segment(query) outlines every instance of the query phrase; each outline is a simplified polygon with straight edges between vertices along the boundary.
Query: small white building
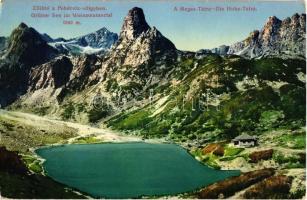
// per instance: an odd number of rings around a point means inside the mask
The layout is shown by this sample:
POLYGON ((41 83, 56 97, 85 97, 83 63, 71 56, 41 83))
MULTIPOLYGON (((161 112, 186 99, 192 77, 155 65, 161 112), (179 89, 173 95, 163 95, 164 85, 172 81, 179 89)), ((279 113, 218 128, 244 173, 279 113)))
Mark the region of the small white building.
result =
POLYGON ((251 136, 245 133, 241 134, 243 135, 238 136, 232 140, 234 145, 236 146, 245 147, 252 147, 258 145, 258 138, 255 136, 251 136))

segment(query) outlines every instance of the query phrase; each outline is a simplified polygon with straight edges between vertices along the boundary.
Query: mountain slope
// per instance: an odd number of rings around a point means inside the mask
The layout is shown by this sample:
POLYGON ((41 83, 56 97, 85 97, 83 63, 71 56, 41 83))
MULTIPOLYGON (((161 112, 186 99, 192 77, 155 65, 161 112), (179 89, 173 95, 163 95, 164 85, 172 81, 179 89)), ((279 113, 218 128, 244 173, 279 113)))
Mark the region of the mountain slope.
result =
POLYGON ((166 137, 178 142, 190 141, 200 145, 206 142, 232 138, 244 132, 251 134, 258 135, 269 129, 281 127, 296 127, 304 126, 305 112, 305 79, 305 62, 301 60, 285 60, 277 58, 269 58, 252 61, 237 57, 228 57, 222 58, 216 55, 211 55, 201 59, 189 58, 184 60, 181 65, 191 69, 183 73, 187 75, 180 81, 172 81, 166 90, 155 89, 153 93, 153 101, 141 107, 126 111, 114 117, 107 122, 108 126, 117 129, 135 131, 146 137, 166 137))
MULTIPOLYGON (((266 113, 286 117, 283 124, 288 125, 293 122, 301 124, 300 119, 304 119, 304 95, 301 91, 305 88, 304 79, 306 73, 305 62, 299 59, 284 59, 283 54, 276 54, 277 58, 262 58, 258 60, 250 60, 234 55, 224 55, 223 57, 202 52, 184 52, 177 50, 174 44, 166 38, 154 27, 149 27, 142 9, 135 7, 130 10, 124 20, 118 41, 105 55, 91 55, 71 57, 60 56, 31 70, 29 81, 26 94, 21 96, 11 107, 45 109, 50 113, 72 120, 79 120, 83 122, 96 122, 104 118, 117 114, 108 124, 115 128, 141 131, 144 135, 163 136, 171 134, 195 137, 199 135, 203 138, 230 138, 244 131, 258 131, 258 125, 266 113), (295 115, 294 107, 298 108, 295 115), (193 108, 197 105, 203 108, 193 108), (156 110, 152 109, 154 103, 156 110)), ((260 35, 256 30, 252 35, 253 41, 261 36, 261 41, 267 45, 278 44, 276 32, 280 32, 282 25, 276 18, 271 18, 260 35)), ((293 25, 291 31, 301 34, 301 26, 293 25)), ((216 52, 225 54, 227 47, 223 45, 222 50, 215 48, 216 52)), ((289 29, 282 29, 284 35, 293 35, 288 33, 289 29)), ((303 45, 301 39, 293 41, 303 45)))
POLYGON ((91 64, 97 67, 88 77, 85 83, 77 79, 72 80, 67 86, 68 93, 76 95, 65 101, 75 101, 86 102, 89 106, 93 98, 100 95, 114 108, 119 108, 118 104, 123 104, 123 102, 132 100, 153 85, 156 84, 167 75, 167 73, 175 67, 172 63, 176 60, 179 52, 176 49, 175 45, 162 35, 155 27, 151 28, 147 23, 142 9, 138 8, 133 8, 128 13, 124 21, 118 42, 113 46, 107 54, 91 64), (75 87, 79 85, 86 89, 80 92, 80 88, 75 87), (88 97, 85 100, 84 96, 88 97))
MULTIPOLYGON (((161 80, 174 66, 170 66, 170 63, 174 62, 177 58, 177 54, 178 52, 174 44, 162 35, 155 27, 151 28, 147 23, 142 9, 138 8, 133 8, 128 13, 124 20, 118 42, 116 44, 105 57, 105 62, 103 62, 101 68, 94 73, 90 78, 98 80, 105 87, 105 91, 118 95, 123 88, 129 88, 133 90, 137 93, 149 86, 156 83, 157 80, 161 80)), ((130 92, 130 99, 136 96, 131 93, 130 92)), ((129 98, 129 94, 125 96, 129 98)))
POLYGON ((77 199, 85 196, 77 194, 72 191, 67 189, 67 186, 56 182, 50 178, 39 174, 34 174, 30 173, 21 156, 17 152, 9 151, 4 147, 0 147, 0 182, 1 194, 7 198, 28 198, 26 199, 35 198, 68 198, 72 198, 77 199))

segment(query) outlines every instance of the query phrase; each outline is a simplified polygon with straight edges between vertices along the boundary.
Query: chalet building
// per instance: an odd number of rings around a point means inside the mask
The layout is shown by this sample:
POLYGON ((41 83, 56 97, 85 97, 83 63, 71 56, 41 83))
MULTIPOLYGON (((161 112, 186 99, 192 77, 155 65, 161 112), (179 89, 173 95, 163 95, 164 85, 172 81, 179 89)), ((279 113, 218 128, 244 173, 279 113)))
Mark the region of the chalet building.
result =
POLYGON ((251 136, 245 133, 243 134, 239 136, 238 136, 232 140, 234 145, 236 146, 245 147, 252 147, 258 145, 258 138, 255 136, 251 136))

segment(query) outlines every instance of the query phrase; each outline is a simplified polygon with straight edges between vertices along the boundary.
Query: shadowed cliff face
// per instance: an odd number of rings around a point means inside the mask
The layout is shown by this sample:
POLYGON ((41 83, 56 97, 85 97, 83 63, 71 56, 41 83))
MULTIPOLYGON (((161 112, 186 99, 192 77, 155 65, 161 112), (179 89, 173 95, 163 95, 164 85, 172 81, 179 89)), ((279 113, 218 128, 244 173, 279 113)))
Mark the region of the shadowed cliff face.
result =
POLYGON ((12 152, 5 149, 7 148, 3 147, 0 147, 0 170, 3 171, 16 174, 26 174, 28 171, 27 167, 25 165, 21 159, 21 157, 16 153, 18 152, 12 152))
POLYGON ((67 190, 67 186, 61 184, 52 180, 52 179, 47 177, 40 174, 34 174, 30 173, 26 166, 17 152, 9 151, 4 147, 0 147, 0 183, 1 195, 7 198, 18 199, 31 199, 35 198, 44 199, 50 199, 54 198, 59 199, 82 199, 85 197, 83 195, 74 193, 70 190, 67 190))
POLYGON ((7 44, 7 38, 3 37, 0 37, 0 56, 2 54, 1 51, 5 49, 7 44))
POLYGON ((43 88, 52 87, 56 89, 64 85, 69 81, 69 77, 72 70, 73 66, 71 62, 67 57, 63 56, 63 57, 57 59, 40 66, 32 70, 30 76, 30 86, 31 90, 35 90, 43 88))

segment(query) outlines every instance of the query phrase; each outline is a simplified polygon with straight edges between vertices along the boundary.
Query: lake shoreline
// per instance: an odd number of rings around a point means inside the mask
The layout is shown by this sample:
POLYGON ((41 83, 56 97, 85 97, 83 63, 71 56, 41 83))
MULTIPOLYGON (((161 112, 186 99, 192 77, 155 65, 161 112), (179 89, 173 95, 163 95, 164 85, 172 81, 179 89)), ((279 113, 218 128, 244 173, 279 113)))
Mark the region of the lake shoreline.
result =
MULTIPOLYGON (((173 164, 166 169, 174 169, 158 178, 155 177, 164 170, 159 166, 154 163, 148 165, 154 170, 158 170, 159 173, 150 173, 140 177, 146 177, 145 180, 151 180, 151 178, 146 176, 151 176, 154 174, 155 178, 153 179, 153 183, 147 184, 142 184, 138 187, 154 184, 157 180, 159 187, 163 188, 174 189, 177 181, 181 188, 184 185, 180 185, 180 177, 183 176, 189 178, 183 182, 186 182, 188 189, 181 192, 167 192, 160 194, 157 192, 153 194, 141 194, 134 196, 127 196, 119 197, 99 195, 97 197, 102 198, 102 197, 111 198, 137 198, 141 197, 145 198, 156 197, 164 197, 168 196, 177 197, 195 192, 206 186, 215 183, 215 178, 212 177, 223 175, 221 176, 237 176, 241 173, 237 170, 219 170, 213 169, 196 160, 188 151, 177 144, 158 144, 142 142, 122 142, 120 143, 110 143, 88 144, 74 144, 59 146, 55 146, 53 150, 51 151, 48 149, 53 147, 48 147, 41 149, 40 148, 41 152, 35 152, 39 155, 45 157, 48 152, 52 154, 57 151, 61 152, 61 157, 66 154, 64 148, 66 148, 66 152, 70 148, 72 153, 75 155, 78 151, 78 157, 84 154, 76 149, 83 149, 86 153, 86 160, 93 155, 98 154, 93 152, 89 149, 96 149, 100 151, 102 149, 115 148, 115 146, 119 151, 114 150, 112 155, 115 156, 116 160, 123 164, 108 164, 107 166, 113 166, 111 171, 113 171, 113 167, 122 166, 125 161, 127 154, 122 158, 116 158, 123 150, 125 154, 130 151, 136 151, 133 149, 141 147, 141 151, 133 153, 131 159, 134 159, 134 157, 138 157, 140 159, 149 159, 151 163, 158 158, 160 159, 159 163, 164 164, 161 166, 168 165, 167 163, 174 162, 170 160, 177 158, 175 156, 184 155, 184 159, 183 159, 181 164, 173 164), (168 182, 160 181, 164 179, 168 180, 167 177, 169 177, 169 173, 174 173, 178 176, 179 179, 175 182, 168 184, 168 187, 159 185, 162 183, 165 184, 168 182), (193 186, 192 182, 188 182, 194 179, 193 178, 197 177, 197 181, 193 184, 199 182, 197 187, 193 186), (159 148, 166 148, 167 150, 159 156, 160 155, 154 155, 160 152, 159 148), (176 170, 180 165, 187 165, 186 167, 179 167, 182 171, 177 173, 176 170), (147 156, 144 157, 141 153, 143 151, 147 152, 147 156), (211 172, 201 172, 198 170, 205 170, 205 169, 211 172), (144 150, 143 147, 149 147, 149 149, 144 150), (193 162, 193 168, 189 163, 189 162, 193 162), (165 158, 166 152, 171 155, 166 156, 165 158), (150 150, 152 152, 150 153, 146 151, 150 150), (207 183, 208 180, 211 183, 207 183), (179 151, 178 154, 175 152, 179 151), (205 178, 209 176, 210 178, 205 178), (185 161, 183 160, 188 159, 185 161), (201 184, 199 183, 204 182, 201 184), (183 175, 186 174, 186 176, 183 175)), ((71 188, 80 188, 62 181, 61 182, 62 177, 54 178, 55 170, 50 177, 59 182, 69 186, 71 188)), ((137 182, 139 178, 128 178, 122 177, 119 178, 128 181, 135 181, 137 182)), ((59 161, 55 162, 54 160, 57 156, 55 154, 48 159, 52 159, 48 164, 52 166, 50 163, 59 163, 59 161)), ((103 159, 99 157, 99 159, 95 161, 95 165, 99 166, 99 162, 102 160, 106 162, 107 157, 103 159)), ((120 177, 111 176, 112 181, 116 180, 120 177)), ((99 153, 100 156, 106 155, 109 153, 99 153)), ((131 168, 130 172, 133 174, 133 170, 136 168, 131 168)), ((66 158, 72 158, 76 157, 72 155, 66 158)), ((77 159, 77 163, 79 162, 86 162, 77 159)), ((67 164, 67 161, 69 164, 69 159, 65 159, 67 164)), ((139 162, 135 161, 133 165, 135 165, 139 162)), ((96 198, 97 195, 89 195, 92 196, 96 198)), ((106 171, 99 168, 99 171, 106 171)), ((101 167, 106 167, 104 163, 101 167)), ((125 189, 123 189, 123 194, 125 194, 125 189)), ((126 171, 126 167, 130 168, 124 164, 126 171)), ((46 170, 48 171, 48 166, 46 166, 46 170)), ((142 169, 148 170, 148 167, 142 169)), ((217 181, 222 180, 219 177, 217 181)), ((91 193, 89 192, 85 190, 86 193, 91 193)), ((84 171, 86 169, 81 167, 84 171)), ((109 177, 107 175, 102 177, 109 177)), ((79 165, 75 164, 72 166, 79 165)), ((61 166, 61 171, 63 168, 61 166)))
MULTIPOLYGON (((46 160, 37 155, 35 151, 42 148, 50 148, 74 144, 73 141, 78 138, 87 137, 96 137, 102 140, 98 143, 88 143, 91 144, 106 144, 110 143, 115 144, 131 142, 141 142, 151 144, 174 144, 179 146, 185 150, 191 157, 196 160, 194 156, 190 153, 188 148, 181 144, 170 141, 165 138, 154 138, 144 139, 140 136, 135 134, 125 133, 120 133, 117 131, 106 128, 99 128, 72 122, 61 121, 56 119, 51 119, 47 117, 43 117, 35 115, 35 114, 12 111, 1 110, 1 114, 23 123, 33 123, 34 120, 38 124, 52 124, 63 125, 76 130, 77 136, 63 140, 59 142, 51 144, 38 146, 30 148, 29 149, 30 152, 35 159, 39 160, 41 167, 46 160)), ((43 175, 50 177, 45 172, 45 170, 42 166, 43 170, 43 175)), ((175 195, 170 195, 177 197, 183 194, 179 193, 175 195)), ((170 196, 168 195, 162 195, 161 197, 170 196)), ((75 192, 80 192, 77 188, 75 192)), ((196 161, 203 165, 204 164, 198 161, 196 161)), ((74 189, 69 186, 66 187, 74 189)), ((146 196, 147 199, 150 196, 146 196)), ((190 191, 189 193, 194 191, 190 191)))

